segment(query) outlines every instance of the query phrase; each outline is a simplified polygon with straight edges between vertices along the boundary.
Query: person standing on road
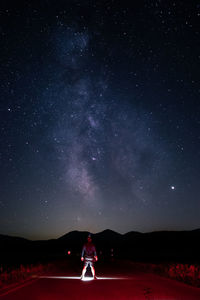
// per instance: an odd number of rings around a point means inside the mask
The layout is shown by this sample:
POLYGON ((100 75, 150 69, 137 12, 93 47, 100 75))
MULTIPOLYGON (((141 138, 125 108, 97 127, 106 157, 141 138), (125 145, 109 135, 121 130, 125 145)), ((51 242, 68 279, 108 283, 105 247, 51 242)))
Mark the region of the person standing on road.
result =
POLYGON ((90 266, 92 274, 94 279, 96 279, 94 265, 94 261, 95 263, 98 259, 95 246, 92 242, 92 238, 90 233, 87 238, 87 241, 84 245, 82 249, 81 260, 82 261, 84 261, 84 267, 83 267, 81 279, 83 279, 85 275, 87 267, 90 266))

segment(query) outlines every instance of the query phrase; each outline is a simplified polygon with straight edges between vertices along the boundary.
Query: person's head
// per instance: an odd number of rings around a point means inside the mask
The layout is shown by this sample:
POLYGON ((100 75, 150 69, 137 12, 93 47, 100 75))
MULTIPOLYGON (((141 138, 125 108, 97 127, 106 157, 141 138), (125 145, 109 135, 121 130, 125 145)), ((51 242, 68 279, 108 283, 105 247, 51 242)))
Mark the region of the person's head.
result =
POLYGON ((92 238, 90 233, 87 238, 87 241, 90 242, 92 241, 92 238))

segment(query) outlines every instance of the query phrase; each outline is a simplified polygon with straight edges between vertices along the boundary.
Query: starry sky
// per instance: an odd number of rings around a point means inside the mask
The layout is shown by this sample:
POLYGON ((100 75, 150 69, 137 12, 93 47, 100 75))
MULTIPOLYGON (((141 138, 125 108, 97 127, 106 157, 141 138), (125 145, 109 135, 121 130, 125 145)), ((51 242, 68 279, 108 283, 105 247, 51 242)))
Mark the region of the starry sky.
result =
POLYGON ((28 1, 3 1, 0 6, 0 35, 1 39, 0 56, 0 208, 0 233, 20 236, 32 239, 56 238, 72 230, 87 230, 93 232, 98 232, 107 228, 123 233, 133 230, 143 232, 158 230, 188 230, 200 227, 200 208, 199 189, 200 167, 200 33, 200 1, 139 0, 137 1, 101 0, 56 0, 28 1))

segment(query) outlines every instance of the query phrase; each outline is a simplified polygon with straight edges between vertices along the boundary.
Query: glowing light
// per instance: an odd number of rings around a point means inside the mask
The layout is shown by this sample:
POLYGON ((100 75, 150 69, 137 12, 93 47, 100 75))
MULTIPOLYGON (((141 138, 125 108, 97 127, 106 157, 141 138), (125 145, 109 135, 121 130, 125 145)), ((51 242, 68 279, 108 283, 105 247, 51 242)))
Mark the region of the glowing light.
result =
POLYGON ((85 281, 90 281, 94 280, 94 277, 84 277, 80 280, 85 281))
POLYGON ((38 278, 49 279, 79 279, 80 281, 81 277, 78 277, 66 276, 41 276, 38 278))
POLYGON ((68 255, 72 254, 71 253, 70 249, 68 252, 68 255))
MULTIPOLYGON (((92 277, 84 277, 82 280, 81 277, 71 276, 39 276, 39 278, 48 279, 76 279, 84 281, 91 281, 95 279, 92 277)), ((121 277, 96 277, 97 280, 124 280, 129 278, 121 277)))
POLYGON ((98 280, 123 280, 128 278, 116 277, 97 277, 98 280))
POLYGON ((171 190, 175 190, 175 186, 171 186, 171 190))

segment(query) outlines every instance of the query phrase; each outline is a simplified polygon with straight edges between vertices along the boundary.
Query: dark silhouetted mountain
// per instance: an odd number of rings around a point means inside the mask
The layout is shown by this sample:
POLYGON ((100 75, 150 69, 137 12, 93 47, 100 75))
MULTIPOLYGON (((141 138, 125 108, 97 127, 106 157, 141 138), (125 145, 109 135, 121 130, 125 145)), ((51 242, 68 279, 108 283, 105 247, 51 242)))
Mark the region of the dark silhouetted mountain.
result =
MULTIPOLYGON (((112 251, 114 253, 114 257, 121 258, 132 259, 138 261, 150 261, 154 262, 159 261, 191 261, 200 262, 200 248, 199 244, 200 234, 200 229, 188 231, 160 231, 147 233, 143 233, 131 231, 125 234, 121 234, 108 229, 92 235, 93 242, 96 244, 97 252, 103 257, 110 257, 112 251)), ((0 235, 0 260, 17 257, 17 259, 26 258, 30 261, 32 258, 39 259, 45 259, 65 256, 69 249, 74 256, 80 256, 83 244, 87 241, 88 231, 72 231, 56 239, 39 241, 31 241, 23 238, 0 235)))
POLYGON ((126 233, 125 232, 124 237, 128 239, 130 238, 134 238, 138 236, 141 236, 142 234, 142 233, 134 231, 131 231, 126 233))
POLYGON ((80 240, 86 239, 89 233, 90 232, 84 231, 72 231, 64 235, 57 239, 59 241, 72 242, 73 240, 73 242, 77 240, 77 241, 80 240))
POLYGON ((29 247, 29 246, 31 242, 28 240, 24 238, 11 236, 5 235, 1 235, 0 233, 0 252, 5 251, 10 251, 21 249, 22 246, 26 248, 29 247))
POLYGON ((120 242, 122 239, 122 234, 116 232, 108 229, 107 229, 103 231, 95 234, 93 235, 94 241, 98 242, 109 243, 109 244, 116 243, 120 242))

